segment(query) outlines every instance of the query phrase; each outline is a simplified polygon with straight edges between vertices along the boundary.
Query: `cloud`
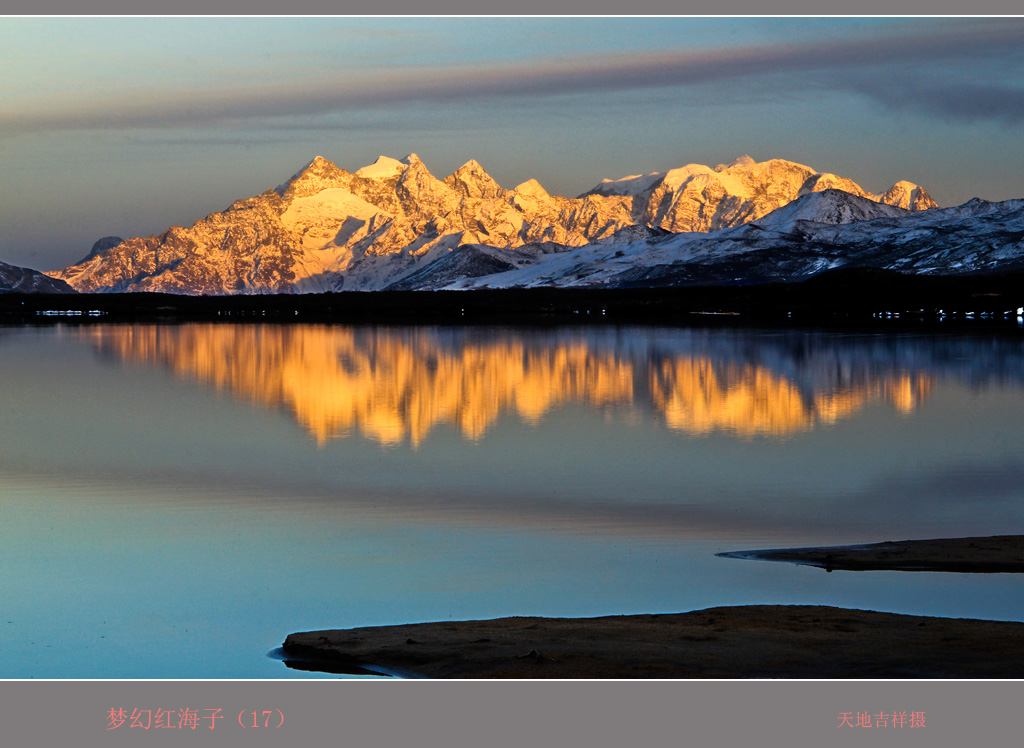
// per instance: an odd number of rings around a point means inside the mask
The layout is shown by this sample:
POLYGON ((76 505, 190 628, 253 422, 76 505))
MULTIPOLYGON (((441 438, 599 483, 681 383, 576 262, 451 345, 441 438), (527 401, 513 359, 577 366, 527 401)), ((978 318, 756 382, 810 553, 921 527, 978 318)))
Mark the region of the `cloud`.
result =
POLYGON ((889 108, 899 110, 914 110, 949 119, 967 122, 994 121, 1009 125, 1024 124, 1024 88, 988 83, 938 81, 922 76, 904 76, 882 78, 867 78, 850 83, 850 87, 889 108))
POLYGON ((1019 57, 1024 45, 1024 20, 1010 19, 922 23, 915 26, 915 33, 690 52, 613 55, 545 60, 488 67, 473 65, 444 68, 393 70, 370 73, 347 71, 311 83, 306 78, 289 85, 278 84, 217 90, 166 92, 128 98, 123 96, 51 109, 0 113, 0 133, 9 135, 40 131, 196 127, 249 120, 323 114, 418 102, 443 105, 459 101, 504 97, 533 97, 695 85, 784 73, 826 73, 835 84, 863 93, 888 106, 907 108, 964 119, 990 118, 1019 122, 1021 92, 996 86, 962 86, 963 100, 934 80, 912 86, 898 80, 894 86, 882 76, 875 80, 844 81, 842 74, 851 70, 960 60, 969 61, 1019 57))
POLYGON ((288 143, 294 143, 297 139, 289 134, 282 134, 274 136, 247 132, 235 135, 200 134, 193 136, 185 135, 181 136, 173 135, 126 135, 124 142, 149 146, 208 146, 215 147, 228 146, 247 147, 288 143))

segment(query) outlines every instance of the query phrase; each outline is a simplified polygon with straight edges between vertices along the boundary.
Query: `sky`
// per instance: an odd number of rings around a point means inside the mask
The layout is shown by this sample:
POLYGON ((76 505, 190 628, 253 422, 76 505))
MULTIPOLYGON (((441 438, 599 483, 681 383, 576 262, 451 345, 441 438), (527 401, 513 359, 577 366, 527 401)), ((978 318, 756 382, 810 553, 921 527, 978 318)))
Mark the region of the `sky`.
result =
POLYGON ((717 165, 747 153, 759 161, 780 157, 850 178, 869 191, 882 192, 901 178, 923 185, 943 207, 972 199, 1024 198, 1024 19, 918 18, 51 18, 5 17, 0 26, 0 261, 49 271, 80 260, 99 237, 148 235, 191 223, 240 199, 276 187, 318 154, 353 172, 384 154, 398 159, 415 151, 439 179, 474 158, 505 188, 535 177, 551 193, 575 197, 604 179, 666 170, 692 163, 717 165))

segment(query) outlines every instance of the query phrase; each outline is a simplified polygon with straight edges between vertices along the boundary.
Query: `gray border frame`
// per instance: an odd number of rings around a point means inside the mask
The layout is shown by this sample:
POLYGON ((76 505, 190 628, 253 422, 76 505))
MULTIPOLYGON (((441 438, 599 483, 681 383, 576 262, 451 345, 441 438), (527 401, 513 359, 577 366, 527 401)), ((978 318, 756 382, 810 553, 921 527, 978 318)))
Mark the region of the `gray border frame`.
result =
POLYGON ((140 3, 129 0, 91 0, 83 5, 68 0, 6 0, 2 11, 3 15, 237 15, 241 16, 346 15, 384 16, 389 15, 547 16, 606 15, 616 16, 659 15, 725 16, 736 15, 801 16, 949 16, 1021 15, 1021 4, 1012 0, 987 0, 966 6, 955 0, 903 0, 894 3, 883 0, 861 0, 856 4, 832 3, 830 7, 814 0, 781 0, 767 5, 751 0, 721 0, 717 2, 683 3, 666 0, 645 0, 641 3, 624 4, 621 0, 518 0, 513 4, 495 2, 486 5, 468 0, 437 0, 424 4, 408 0, 362 0, 340 3, 327 0, 303 0, 285 5, 271 0, 209 0, 177 0, 173 3, 161 2, 140 3))
POLYGON ((876 681, 545 681, 375 681, 62 681, 18 682, 0 682, 4 743, 19 748, 51 748, 55 746, 178 746, 182 745, 251 746, 312 745, 382 748, 422 744, 452 748, 607 747, 655 745, 736 748, 758 745, 810 748, 860 745, 957 748, 967 745, 1012 745, 1024 683, 969 681, 930 682, 876 681), (127 711, 192 708, 202 715, 198 729, 131 728, 127 722, 111 730, 106 715, 119 706, 127 711), (925 727, 841 727, 841 713, 925 712, 925 727), (272 712, 271 727, 252 727, 250 713, 272 712), (223 716, 211 731, 205 713, 218 708, 223 716))
MULTIPOLYGON (((855 745, 954 747, 976 744, 1007 745, 1020 733, 1015 720, 1024 690, 1022 681, 688 681, 454 682, 284 681, 0 681, 0 717, 4 744, 26 748, 68 745, 109 746, 215 745, 220 746, 340 745, 364 748, 419 744, 451 748, 549 746, 695 745, 704 748, 735 748, 754 744, 795 748, 855 745), (108 731, 107 712, 115 707, 146 709, 223 709, 223 717, 212 731, 204 724, 194 731, 119 728, 108 731), (860 728, 838 727, 840 713, 890 711, 925 711, 925 728, 873 728, 869 737, 860 728), (240 727, 238 713, 280 709, 286 720, 279 729, 240 727)), ((207 3, 191 0, 142 8, 125 0, 97 0, 86 9, 67 0, 7 0, 5 14, 120 15, 277 15, 285 8, 268 0, 207 3)), ((993 0, 968 8, 948 0, 894 4, 875 0, 835 10, 856 10, 858 15, 1019 15, 1019 1, 993 0)), ((404 0, 339 5, 320 0, 286 6, 293 15, 423 14, 425 8, 404 0)), ((750 0, 715 3, 713 10, 651 0, 627 8, 636 15, 695 15, 764 14, 766 9, 750 0)), ((628 6, 608 0, 558 2, 521 1, 514 6, 517 15, 618 15, 628 6)), ((499 15, 466 0, 446 0, 429 4, 430 15, 499 15)), ((787 0, 768 15, 832 15, 810 0, 787 0)))

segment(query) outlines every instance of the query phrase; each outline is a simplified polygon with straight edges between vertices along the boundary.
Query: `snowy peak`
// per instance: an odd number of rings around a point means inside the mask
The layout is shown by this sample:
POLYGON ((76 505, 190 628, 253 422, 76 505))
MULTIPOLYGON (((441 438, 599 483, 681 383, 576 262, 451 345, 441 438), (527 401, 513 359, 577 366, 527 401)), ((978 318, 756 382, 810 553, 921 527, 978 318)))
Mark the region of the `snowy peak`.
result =
POLYGON ((95 242, 90 251, 79 263, 85 262, 95 257, 103 252, 112 248, 124 241, 123 238, 115 236, 108 236, 100 239, 95 242))
POLYGON ((531 197, 544 200, 552 199, 550 195, 541 185, 536 179, 531 179, 516 186, 513 191, 521 196, 531 197))
POLYGON ((380 155, 373 164, 368 165, 361 168, 354 173, 356 176, 367 179, 388 179, 398 175, 403 171, 406 165, 401 161, 382 155, 380 155))
POLYGON ((878 199, 882 202, 910 210, 925 210, 938 207, 938 205, 922 187, 908 181, 901 180, 895 184, 878 199))
POLYGON ((757 163, 751 156, 744 154, 728 163, 717 165, 714 169, 714 171, 719 172, 725 171, 734 167, 749 167, 755 165, 757 163))
POLYGON ((638 185, 638 176, 603 183, 591 192, 599 194, 640 194, 648 202, 642 210, 642 219, 647 225, 672 232, 715 231, 756 220, 806 194, 828 190, 838 189, 856 196, 915 210, 923 209, 934 204, 927 195, 908 191, 906 195, 895 189, 882 196, 875 196, 850 179, 827 172, 819 172, 808 166, 782 159, 758 162, 746 154, 730 162, 713 168, 699 164, 690 164, 669 171, 651 185, 649 192, 614 187, 620 180, 623 185, 638 185))
POLYGON ((439 234, 444 232, 446 226, 443 217, 451 213, 458 201, 458 197, 448 185, 433 176, 422 161, 414 153, 402 160, 408 162, 394 187, 394 196, 397 200, 398 212, 415 222, 409 227, 416 234, 439 234))
POLYGON ((404 165, 402 175, 402 179, 410 178, 410 175, 419 174, 425 174, 433 177, 424 163, 416 154, 410 154, 400 161, 404 165))
POLYGON ((468 198, 494 199, 503 197, 506 192, 483 168, 477 161, 471 159, 444 180, 445 184, 461 197, 468 198))
POLYGON ((398 182, 397 189, 409 191, 414 196, 425 189, 432 192, 440 190, 447 191, 445 184, 434 177, 429 171, 426 166, 414 153, 402 160, 405 165, 398 182))
MULTIPOLYGON (((722 179, 717 172, 705 165, 699 164, 688 164, 684 166, 669 170, 663 177, 662 184, 670 190, 675 190, 688 185, 691 181, 696 180, 702 185, 719 183, 722 179)), ((731 185, 733 189, 737 189, 736 185, 731 185)))
POLYGON ((756 212, 767 212, 798 197, 801 186, 810 178, 816 174, 816 170, 808 166, 782 159, 771 159, 765 162, 737 159, 737 163, 724 169, 719 175, 724 184, 730 184, 724 180, 730 180, 743 186, 739 189, 731 188, 730 192, 744 197, 762 205, 756 212))
POLYGON ((857 184, 851 180, 831 173, 820 173, 812 176, 805 181, 798 192, 800 196, 811 193, 827 190, 840 190, 859 197, 873 198, 873 196, 866 192, 857 184))
POLYGON ((807 221, 816 223, 838 225, 887 218, 901 218, 910 214, 909 210, 884 204, 838 189, 825 189, 806 194, 758 220, 754 224, 762 228, 778 228, 797 221, 807 221))
POLYGON ((883 195, 873 195, 849 178, 827 172, 819 172, 809 166, 782 159, 759 162, 745 154, 730 162, 711 167, 695 163, 672 169, 664 173, 636 174, 617 179, 606 179, 580 196, 627 197, 647 203, 637 207, 637 215, 649 226, 674 232, 715 231, 756 220, 806 194, 836 189, 864 198, 912 210, 923 210, 936 205, 923 189, 909 182, 901 181, 883 195))
POLYGON ((273 190, 286 199, 309 196, 326 189, 347 186, 349 173, 321 156, 317 156, 283 184, 273 190))
POLYGON ((604 178, 601 183, 579 197, 584 197, 588 195, 609 196, 639 196, 650 192, 657 183, 664 177, 664 173, 652 173, 644 175, 631 175, 615 180, 604 178))
POLYGON ((467 178, 479 178, 483 177, 490 178, 486 171, 480 163, 474 159, 470 159, 445 179, 454 177, 467 178))

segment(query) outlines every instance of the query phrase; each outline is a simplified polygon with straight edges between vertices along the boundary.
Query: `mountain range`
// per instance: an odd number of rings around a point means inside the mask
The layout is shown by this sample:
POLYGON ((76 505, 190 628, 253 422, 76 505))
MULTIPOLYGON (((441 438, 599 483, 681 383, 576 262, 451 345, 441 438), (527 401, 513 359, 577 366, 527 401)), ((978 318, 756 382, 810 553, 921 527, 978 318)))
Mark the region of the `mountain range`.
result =
POLYGON ((36 270, 12 265, 0 261, 0 293, 43 293, 47 294, 64 293, 74 293, 74 289, 62 280, 52 278, 36 270))
POLYGON ((172 227, 158 236, 100 239, 80 262, 48 274, 82 292, 156 291, 207 295, 357 290, 551 286, 623 286, 797 280, 839 266, 881 267, 919 273, 963 273, 1020 264, 1024 253, 1024 200, 993 203, 976 200, 956 208, 940 209, 922 187, 902 180, 878 195, 868 192, 849 179, 781 159, 758 162, 747 156, 713 167, 692 164, 664 172, 606 180, 574 199, 550 194, 534 179, 509 190, 502 187, 474 160, 443 179, 435 178, 414 153, 399 161, 385 156, 351 173, 318 156, 281 185, 203 218, 189 227, 172 227))

